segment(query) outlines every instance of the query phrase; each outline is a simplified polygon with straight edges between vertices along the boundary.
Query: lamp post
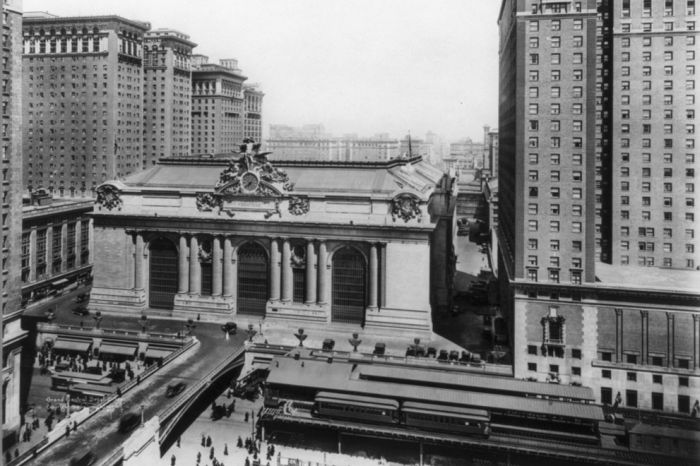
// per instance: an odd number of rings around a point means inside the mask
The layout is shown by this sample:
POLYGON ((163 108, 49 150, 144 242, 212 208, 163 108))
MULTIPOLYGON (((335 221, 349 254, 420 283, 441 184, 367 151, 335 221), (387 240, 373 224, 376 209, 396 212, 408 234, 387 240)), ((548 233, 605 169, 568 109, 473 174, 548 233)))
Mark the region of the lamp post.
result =
POLYGON ((247 331, 249 338, 249 342, 251 342, 253 341, 253 337, 257 334, 257 332, 254 328, 253 324, 249 324, 248 327, 247 331))
POLYGON ((303 328, 299 328, 298 331, 299 332, 293 335, 299 340, 299 346, 302 347, 303 347, 303 343, 307 336, 308 335, 304 334, 304 330, 303 328))
POLYGON ((99 329, 100 327, 100 323, 103 317, 102 316, 100 311, 96 311, 95 315, 93 317, 94 321, 95 319, 96 327, 94 328, 99 329))
POLYGON ((358 338, 359 337, 358 333, 352 333, 352 338, 348 340, 351 345, 353 348, 353 352, 357 352, 357 348, 361 343, 363 341, 358 338))

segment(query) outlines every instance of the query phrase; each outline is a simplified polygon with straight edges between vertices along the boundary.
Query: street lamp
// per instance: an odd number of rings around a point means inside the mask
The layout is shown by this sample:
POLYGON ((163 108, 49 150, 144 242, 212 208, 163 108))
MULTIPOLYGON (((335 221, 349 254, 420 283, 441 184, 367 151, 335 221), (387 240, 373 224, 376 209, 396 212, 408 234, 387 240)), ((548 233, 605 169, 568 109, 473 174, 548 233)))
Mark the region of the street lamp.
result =
POLYGON ((357 352, 357 348, 361 343, 363 341, 358 338, 359 337, 358 333, 352 333, 352 338, 348 340, 351 345, 353 348, 353 352, 357 352))
POLYGON ((102 316, 100 311, 96 311, 95 315, 93 317, 96 323, 96 329, 99 329, 100 327, 100 323, 103 317, 102 316))
POLYGON ((253 338, 257 333, 258 332, 254 329, 253 324, 249 324, 248 327, 247 331, 249 338, 249 342, 253 342, 253 338))
POLYGON ((299 328, 298 331, 299 332, 293 335, 299 340, 299 346, 302 347, 303 347, 303 343, 307 336, 308 335, 304 334, 304 330, 303 328, 299 328))

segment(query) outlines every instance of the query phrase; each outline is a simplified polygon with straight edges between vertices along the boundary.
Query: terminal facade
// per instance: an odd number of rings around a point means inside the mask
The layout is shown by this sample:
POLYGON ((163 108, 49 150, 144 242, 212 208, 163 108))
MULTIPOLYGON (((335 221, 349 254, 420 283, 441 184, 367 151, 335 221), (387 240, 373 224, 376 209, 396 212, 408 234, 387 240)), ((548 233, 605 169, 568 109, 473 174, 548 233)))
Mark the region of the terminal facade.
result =
POLYGON ((450 304, 454 266, 453 227, 453 180, 418 157, 377 163, 269 162, 264 154, 247 152, 232 156, 163 159, 150 170, 100 186, 94 215, 95 265, 90 307, 103 312, 126 314, 150 312, 225 321, 238 315, 299 323, 331 324, 342 323, 370 329, 432 331, 431 310, 450 304))

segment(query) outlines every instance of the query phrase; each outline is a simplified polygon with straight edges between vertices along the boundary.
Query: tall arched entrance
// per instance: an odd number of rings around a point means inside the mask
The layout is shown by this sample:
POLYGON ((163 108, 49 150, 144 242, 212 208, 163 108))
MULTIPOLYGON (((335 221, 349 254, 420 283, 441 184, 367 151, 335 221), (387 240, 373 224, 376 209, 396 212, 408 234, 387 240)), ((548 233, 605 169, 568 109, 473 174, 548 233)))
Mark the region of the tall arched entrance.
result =
POLYGON ((333 322, 342 322, 363 325, 366 303, 366 266, 364 258, 360 252, 352 248, 346 247, 334 253, 332 263, 332 310, 331 317, 333 322))
POLYGON ((178 253, 173 243, 162 237, 151 242, 149 248, 150 254, 149 287, 149 306, 154 308, 173 309, 174 297, 178 290, 178 253))
POLYGON ((269 288, 268 279, 268 261, 265 249, 257 243, 247 243, 239 248, 238 255, 238 288, 237 313, 264 316, 268 299, 268 292, 269 288))

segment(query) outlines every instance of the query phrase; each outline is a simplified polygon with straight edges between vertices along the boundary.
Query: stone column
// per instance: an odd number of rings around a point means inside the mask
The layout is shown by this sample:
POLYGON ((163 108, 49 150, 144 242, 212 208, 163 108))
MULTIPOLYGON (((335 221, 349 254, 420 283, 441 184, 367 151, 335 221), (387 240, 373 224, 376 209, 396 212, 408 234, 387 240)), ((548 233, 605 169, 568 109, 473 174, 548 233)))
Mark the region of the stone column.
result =
POLYGON ((186 294, 189 290, 189 275, 188 252, 189 254, 187 237, 183 234, 181 234, 179 240, 178 263, 178 294, 186 294))
POLYGON ((271 261, 270 265, 271 269, 270 288, 270 301, 279 301, 280 297, 280 263, 279 240, 273 237, 270 244, 271 252, 271 261))
POLYGON ((326 304, 327 283, 326 272, 327 252, 327 248, 325 240, 319 240, 318 249, 318 264, 317 268, 318 276, 318 294, 317 299, 318 304, 326 304))
POLYGON ((82 220, 78 219, 75 224, 75 266, 78 267, 82 265, 82 256, 81 252, 82 248, 81 233, 80 235, 81 230, 82 220))
POLYGON ((291 302, 293 295, 293 276, 291 264, 291 246, 288 238, 283 238, 282 249, 282 262, 281 266, 282 270, 282 296, 281 298, 282 302, 291 302))
POLYGON ((61 272, 67 271, 67 257, 70 252, 68 249, 68 226, 67 222, 63 222, 61 229, 61 245, 62 249, 61 258, 61 272))
POLYGON ((143 235, 139 231, 134 234, 135 238, 135 242, 134 265, 135 275, 134 288, 137 290, 144 290, 144 246, 143 235))
POLYGON ((648 311, 640 311, 641 315, 641 329, 642 333, 641 338, 641 364, 645 365, 648 364, 648 334, 649 336, 648 327, 648 311))
POLYGON ((623 362, 622 350, 623 346, 623 309, 615 309, 616 317, 616 344, 615 361, 619 363, 619 362, 623 362))
POLYGON ((222 293, 222 254, 221 241, 220 237, 216 236, 212 238, 212 296, 220 296, 222 293))
POLYGON ((199 248, 198 241, 195 235, 192 235, 190 239, 190 272, 189 295, 201 295, 201 268, 199 260, 199 248))
POLYGON ((675 317, 673 313, 669 312, 666 313, 667 319, 667 367, 674 367, 675 349, 675 317))
POLYGON ((378 283, 378 263, 377 246, 371 243, 369 257, 369 300, 368 307, 372 309, 377 309, 378 283))
POLYGON ((700 314, 693 314, 693 333, 694 349, 693 353, 694 357, 694 368, 700 368, 700 314))
POLYGON ((30 233, 30 263, 29 282, 34 282, 36 279, 36 269, 37 259, 36 255, 37 245, 37 232, 36 227, 32 227, 30 233))
POLYGON ((316 255, 313 240, 307 238, 306 267, 305 274, 306 284, 306 295, 305 304, 315 304, 317 299, 316 290, 317 292, 317 283, 316 279, 317 275, 316 255))
POLYGON ((232 264, 233 256, 233 249, 230 237, 224 238, 223 257, 223 296, 228 297, 232 296, 235 285, 235 281, 233 279, 233 262, 232 264))
POLYGON ((378 306, 382 307, 386 306, 386 293, 387 285, 386 262, 386 243, 380 243, 380 276, 379 299, 378 306))

